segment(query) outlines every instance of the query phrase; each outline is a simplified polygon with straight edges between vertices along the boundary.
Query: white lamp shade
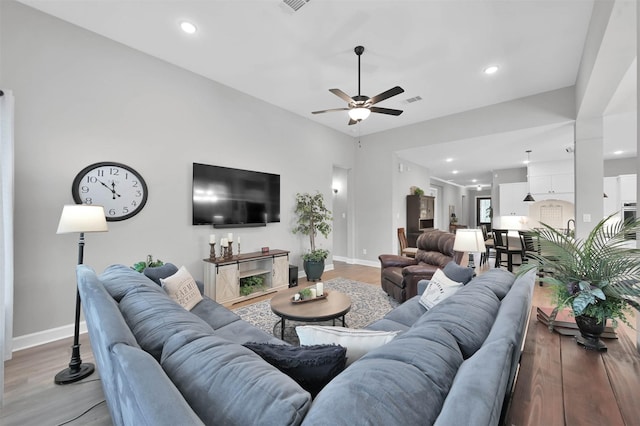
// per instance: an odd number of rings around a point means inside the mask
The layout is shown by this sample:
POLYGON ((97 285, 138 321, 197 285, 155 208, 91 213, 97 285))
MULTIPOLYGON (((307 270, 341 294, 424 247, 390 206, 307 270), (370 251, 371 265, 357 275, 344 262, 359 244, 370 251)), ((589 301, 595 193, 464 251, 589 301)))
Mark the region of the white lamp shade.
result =
POLYGON ((359 121, 364 120, 369 117, 371 111, 367 108, 360 107, 356 107, 349 110, 348 114, 349 114, 350 118, 356 121, 359 121))
POLYGON ((453 249, 459 252, 484 252, 486 248, 481 230, 477 229, 457 229, 453 249))
POLYGON ((108 229, 103 206, 85 205, 64 205, 57 230, 57 234, 69 233, 92 232, 106 232, 108 229))

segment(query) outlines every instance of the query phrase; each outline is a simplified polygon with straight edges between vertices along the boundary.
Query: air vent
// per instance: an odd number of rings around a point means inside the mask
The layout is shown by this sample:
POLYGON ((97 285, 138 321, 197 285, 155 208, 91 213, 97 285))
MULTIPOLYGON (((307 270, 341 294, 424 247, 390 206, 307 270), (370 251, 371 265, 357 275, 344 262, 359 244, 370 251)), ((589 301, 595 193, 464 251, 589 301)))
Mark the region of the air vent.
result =
POLYGON ((409 98, 404 101, 408 104, 423 100, 421 96, 414 96, 416 97, 409 98))
POLYGON ((293 11, 297 11, 303 6, 311 0, 283 0, 283 3, 290 7, 293 11))

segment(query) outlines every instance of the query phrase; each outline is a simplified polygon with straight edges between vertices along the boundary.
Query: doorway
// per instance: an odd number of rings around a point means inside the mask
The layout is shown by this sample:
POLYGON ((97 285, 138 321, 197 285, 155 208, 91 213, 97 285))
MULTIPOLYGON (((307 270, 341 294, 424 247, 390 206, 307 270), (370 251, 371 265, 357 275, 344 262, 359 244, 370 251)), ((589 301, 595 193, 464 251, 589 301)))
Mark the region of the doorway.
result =
POLYGON ((491 226, 492 218, 492 208, 491 197, 476 197, 476 224, 479 228, 482 224, 486 226, 488 233, 492 230, 491 226))

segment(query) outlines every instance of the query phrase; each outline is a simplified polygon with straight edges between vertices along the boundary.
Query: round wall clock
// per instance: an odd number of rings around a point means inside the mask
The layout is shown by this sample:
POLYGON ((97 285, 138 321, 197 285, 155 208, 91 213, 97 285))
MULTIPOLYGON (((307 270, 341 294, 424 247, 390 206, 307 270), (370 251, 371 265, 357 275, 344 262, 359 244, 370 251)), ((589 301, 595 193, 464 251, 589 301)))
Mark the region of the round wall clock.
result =
POLYGON ((147 201, 148 193, 146 183, 140 174, 132 168, 126 165, 114 162, 100 162, 88 166, 78 173, 72 184, 72 193, 74 201, 79 204, 103 205, 107 221, 121 221, 132 217, 141 211, 147 201))

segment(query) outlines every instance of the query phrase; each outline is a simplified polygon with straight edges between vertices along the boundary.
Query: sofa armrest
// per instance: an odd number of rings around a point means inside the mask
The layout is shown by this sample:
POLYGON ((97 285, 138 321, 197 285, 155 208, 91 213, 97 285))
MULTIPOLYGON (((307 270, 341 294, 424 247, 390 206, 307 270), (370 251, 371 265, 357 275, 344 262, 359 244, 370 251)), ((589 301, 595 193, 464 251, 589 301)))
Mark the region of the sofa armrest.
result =
POLYGON ((394 267, 399 267, 403 268, 407 266, 416 265, 419 263, 415 259, 407 257, 389 254, 383 254, 378 256, 381 263, 381 268, 394 267))

